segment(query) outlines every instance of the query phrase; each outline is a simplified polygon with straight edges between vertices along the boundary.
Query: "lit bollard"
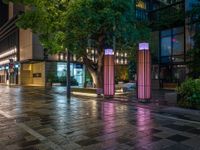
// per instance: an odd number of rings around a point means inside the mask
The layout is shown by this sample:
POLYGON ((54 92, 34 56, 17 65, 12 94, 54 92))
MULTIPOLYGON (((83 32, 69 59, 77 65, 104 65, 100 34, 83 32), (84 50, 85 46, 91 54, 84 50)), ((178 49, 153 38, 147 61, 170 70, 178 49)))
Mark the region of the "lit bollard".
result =
POLYGON ((137 73, 137 98, 141 101, 146 102, 146 101, 151 99, 151 60, 149 47, 149 43, 140 43, 139 45, 138 56, 137 73))
POLYGON ((105 49, 104 58, 104 96, 107 97, 113 97, 115 93, 115 89, 114 76, 114 53, 112 49, 105 49))

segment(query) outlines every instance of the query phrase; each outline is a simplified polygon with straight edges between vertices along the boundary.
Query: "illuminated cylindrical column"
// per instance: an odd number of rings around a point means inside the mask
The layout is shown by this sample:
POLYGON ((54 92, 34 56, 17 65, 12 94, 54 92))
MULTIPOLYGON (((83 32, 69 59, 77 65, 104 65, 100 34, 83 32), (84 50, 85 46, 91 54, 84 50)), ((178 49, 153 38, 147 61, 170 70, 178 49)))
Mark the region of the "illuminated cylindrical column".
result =
POLYGON ((104 58, 104 96, 106 97, 110 97, 114 96, 115 92, 114 93, 115 89, 114 76, 114 53, 112 49, 105 49, 104 58))
POLYGON ((137 73, 137 98, 140 100, 149 100, 151 97, 151 59, 150 55, 149 44, 147 43, 140 43, 139 46, 138 56, 137 73))

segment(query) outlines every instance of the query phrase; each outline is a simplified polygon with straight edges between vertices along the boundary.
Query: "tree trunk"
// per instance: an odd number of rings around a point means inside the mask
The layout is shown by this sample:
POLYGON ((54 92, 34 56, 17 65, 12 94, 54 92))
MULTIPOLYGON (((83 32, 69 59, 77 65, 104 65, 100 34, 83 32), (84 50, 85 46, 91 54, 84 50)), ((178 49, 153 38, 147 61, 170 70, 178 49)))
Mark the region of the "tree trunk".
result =
POLYGON ((83 61, 87 69, 92 77, 92 78, 94 85, 92 85, 96 88, 102 88, 103 90, 103 55, 104 57, 103 53, 104 52, 100 53, 97 57, 98 57, 98 61, 96 65, 93 61, 92 63, 92 60, 88 59, 87 56, 85 56, 83 57, 83 61))
POLYGON ((97 70, 97 82, 96 87, 98 88, 102 88, 103 90, 103 79, 104 65, 104 59, 103 61, 104 57, 104 53, 102 52, 98 55, 97 70))

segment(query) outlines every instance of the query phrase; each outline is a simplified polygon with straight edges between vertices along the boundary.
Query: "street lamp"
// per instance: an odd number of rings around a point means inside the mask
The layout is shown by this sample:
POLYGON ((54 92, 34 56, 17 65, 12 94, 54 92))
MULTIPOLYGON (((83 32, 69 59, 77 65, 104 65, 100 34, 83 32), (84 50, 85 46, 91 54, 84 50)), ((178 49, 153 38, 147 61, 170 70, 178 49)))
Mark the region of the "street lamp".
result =
POLYGON ((144 42, 139 44, 138 56, 137 73, 137 98, 142 101, 147 102, 145 101, 150 100, 151 96, 151 59, 149 47, 149 43, 144 42))
POLYGON ((70 99, 71 95, 71 86, 70 73, 70 53, 68 49, 66 47, 67 59, 67 98, 70 99))

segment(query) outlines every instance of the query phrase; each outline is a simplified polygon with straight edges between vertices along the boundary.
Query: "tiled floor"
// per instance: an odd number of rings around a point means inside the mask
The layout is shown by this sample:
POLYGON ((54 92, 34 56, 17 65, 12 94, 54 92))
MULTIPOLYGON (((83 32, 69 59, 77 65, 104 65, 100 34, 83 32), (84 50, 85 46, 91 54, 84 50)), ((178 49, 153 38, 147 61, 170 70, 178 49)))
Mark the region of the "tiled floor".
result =
POLYGON ((27 150, 77 150, 116 150, 186 150, 196 150, 200 149, 200 122, 193 122, 181 119, 177 119, 164 114, 159 114, 160 111, 153 111, 147 107, 142 107, 133 102, 129 101, 122 103, 119 101, 100 98, 78 98, 72 97, 71 100, 67 100, 65 95, 64 88, 42 89, 44 88, 25 88, 0 86, 0 150, 16 150, 20 149, 27 150))

